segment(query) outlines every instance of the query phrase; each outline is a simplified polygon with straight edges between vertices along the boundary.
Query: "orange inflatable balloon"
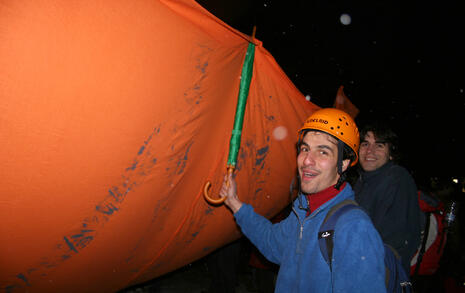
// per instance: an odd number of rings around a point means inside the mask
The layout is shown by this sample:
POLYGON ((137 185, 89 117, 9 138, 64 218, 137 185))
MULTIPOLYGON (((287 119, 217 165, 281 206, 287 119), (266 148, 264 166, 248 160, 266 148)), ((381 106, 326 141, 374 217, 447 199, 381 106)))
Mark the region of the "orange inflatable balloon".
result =
POLYGON ((275 215, 289 202, 289 188, 295 169, 295 149, 296 132, 306 117, 319 107, 307 101, 286 76, 261 43, 233 29, 190 0, 144 0, 134 1, 112 0, 77 1, 62 0, 0 1, 0 288, 5 292, 111 292, 149 280, 183 266, 240 237, 240 233, 229 210, 224 206, 212 206, 203 199, 203 186, 207 180, 213 181, 212 194, 216 195, 224 176, 239 87, 242 65, 249 41, 256 44, 254 66, 236 170, 240 199, 254 205, 258 212, 268 217, 275 215))

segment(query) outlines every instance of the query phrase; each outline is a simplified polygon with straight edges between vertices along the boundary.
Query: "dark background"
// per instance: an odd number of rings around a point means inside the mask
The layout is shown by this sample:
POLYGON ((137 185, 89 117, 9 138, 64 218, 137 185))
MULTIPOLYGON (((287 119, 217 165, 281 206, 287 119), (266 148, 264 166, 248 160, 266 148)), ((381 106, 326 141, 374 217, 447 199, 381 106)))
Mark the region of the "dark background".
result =
POLYGON ((359 126, 374 117, 388 120, 401 139, 400 149, 404 152, 402 164, 417 176, 434 177, 464 176, 465 153, 463 128, 465 124, 464 112, 465 106, 464 40, 465 36, 464 16, 458 2, 394 1, 304 0, 198 0, 200 4, 223 21, 244 33, 251 35, 256 24, 256 37, 271 54, 302 93, 311 96, 311 101, 321 107, 332 106, 338 87, 343 84, 347 96, 361 110, 356 120, 359 126), (342 13, 350 15, 351 23, 345 26, 339 21, 342 13))

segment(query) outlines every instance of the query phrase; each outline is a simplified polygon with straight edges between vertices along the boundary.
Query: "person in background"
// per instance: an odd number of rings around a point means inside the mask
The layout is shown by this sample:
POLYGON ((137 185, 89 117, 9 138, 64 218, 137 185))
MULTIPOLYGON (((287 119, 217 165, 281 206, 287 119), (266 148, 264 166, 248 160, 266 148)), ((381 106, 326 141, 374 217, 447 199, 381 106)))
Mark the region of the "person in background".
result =
POLYGON ((359 152, 359 163, 361 167, 360 174, 354 186, 355 198, 359 205, 365 209, 385 243, 393 247, 400 254, 405 271, 410 273, 410 261, 420 244, 421 228, 421 211, 419 206, 415 181, 406 169, 396 163, 398 158, 398 139, 396 133, 385 123, 377 121, 362 128, 360 132, 361 142, 359 152))
POLYGON ((219 195, 226 198, 225 203, 234 214, 235 219, 244 234, 259 250, 266 258, 280 266, 274 292, 316 292, 320 293, 333 292, 386 292, 385 280, 384 247, 381 238, 365 212, 360 209, 353 209, 343 214, 335 226, 332 268, 325 261, 321 253, 318 241, 318 230, 330 208, 347 199, 353 199, 354 195, 350 184, 345 181, 345 173, 348 168, 356 163, 359 140, 358 130, 352 118, 344 112, 336 109, 329 108, 316 111, 307 119, 299 132, 297 162, 300 190, 298 197, 293 204, 292 213, 281 222, 273 224, 267 219, 255 213, 252 206, 242 202, 238 199, 236 182, 232 176, 227 174, 219 195))

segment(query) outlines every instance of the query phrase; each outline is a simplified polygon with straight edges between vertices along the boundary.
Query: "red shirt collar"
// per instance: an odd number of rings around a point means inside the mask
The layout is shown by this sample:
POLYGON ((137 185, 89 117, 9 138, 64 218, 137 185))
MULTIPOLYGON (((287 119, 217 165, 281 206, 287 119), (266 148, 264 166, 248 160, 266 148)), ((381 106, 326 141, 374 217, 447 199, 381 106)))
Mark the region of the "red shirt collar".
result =
POLYGON ((341 190, 345 188, 347 182, 344 182, 341 186, 339 190, 337 189, 333 186, 331 186, 319 192, 312 194, 310 194, 306 195, 308 204, 309 206, 309 211, 307 212, 307 216, 313 211, 317 209, 322 205, 336 196, 341 190))

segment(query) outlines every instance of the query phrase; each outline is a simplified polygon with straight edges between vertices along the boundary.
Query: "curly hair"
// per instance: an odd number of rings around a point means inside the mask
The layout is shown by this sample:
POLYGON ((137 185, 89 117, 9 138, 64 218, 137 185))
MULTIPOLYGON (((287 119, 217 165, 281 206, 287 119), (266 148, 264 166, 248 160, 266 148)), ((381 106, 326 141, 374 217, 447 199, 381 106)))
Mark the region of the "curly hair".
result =
POLYGON ((382 142, 387 144, 389 151, 389 155, 394 162, 398 162, 400 158, 399 148, 398 144, 399 142, 397 134, 394 131, 389 125, 388 123, 381 121, 376 121, 365 125, 361 128, 360 133, 360 142, 364 141, 366 136, 368 132, 372 132, 377 142, 382 142))

